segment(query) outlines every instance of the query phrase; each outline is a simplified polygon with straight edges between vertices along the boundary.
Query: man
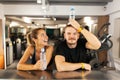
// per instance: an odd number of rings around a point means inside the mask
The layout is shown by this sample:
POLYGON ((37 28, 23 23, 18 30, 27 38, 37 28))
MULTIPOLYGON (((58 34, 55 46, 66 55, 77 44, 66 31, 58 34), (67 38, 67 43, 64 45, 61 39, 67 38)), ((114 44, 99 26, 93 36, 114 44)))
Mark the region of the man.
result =
POLYGON ((87 49, 93 49, 95 50, 100 48, 101 44, 100 42, 92 33, 85 29, 79 26, 81 25, 76 21, 71 19, 69 22, 71 24, 65 28, 64 31, 64 35, 65 41, 61 42, 58 46, 56 50, 57 54, 56 52, 55 61, 56 67, 58 71, 71 71, 79 69, 82 69, 91 70, 91 67, 89 63, 89 59, 87 53, 86 55, 87 49), (84 39, 79 39, 80 34, 78 33, 84 34, 82 35, 86 38, 84 39))

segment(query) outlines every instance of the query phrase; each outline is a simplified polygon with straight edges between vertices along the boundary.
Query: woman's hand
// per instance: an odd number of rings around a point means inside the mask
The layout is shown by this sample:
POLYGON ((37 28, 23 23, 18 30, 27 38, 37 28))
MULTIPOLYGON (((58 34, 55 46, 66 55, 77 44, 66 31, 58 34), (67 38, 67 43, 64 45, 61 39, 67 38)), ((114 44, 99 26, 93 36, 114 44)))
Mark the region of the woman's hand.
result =
POLYGON ((37 70, 42 70, 42 65, 39 59, 34 66, 34 69, 37 70))

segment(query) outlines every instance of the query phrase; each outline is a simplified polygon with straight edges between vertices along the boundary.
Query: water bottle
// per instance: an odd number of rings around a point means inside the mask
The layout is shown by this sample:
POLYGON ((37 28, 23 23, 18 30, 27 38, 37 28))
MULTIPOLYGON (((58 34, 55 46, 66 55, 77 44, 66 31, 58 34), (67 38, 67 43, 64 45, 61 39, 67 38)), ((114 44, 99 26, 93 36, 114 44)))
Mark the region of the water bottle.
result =
POLYGON ((75 11, 74 7, 71 7, 70 12, 69 19, 75 19, 75 11))
POLYGON ((45 70, 47 67, 46 56, 45 49, 43 48, 41 48, 40 59, 42 66, 42 70, 45 70))

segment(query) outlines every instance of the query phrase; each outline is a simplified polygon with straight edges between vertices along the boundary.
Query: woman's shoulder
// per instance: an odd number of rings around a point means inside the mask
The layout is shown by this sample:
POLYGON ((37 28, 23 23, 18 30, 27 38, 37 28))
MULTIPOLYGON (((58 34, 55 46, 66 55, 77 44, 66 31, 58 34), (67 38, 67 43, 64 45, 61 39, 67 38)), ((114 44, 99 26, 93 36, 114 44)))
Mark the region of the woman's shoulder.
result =
POLYGON ((34 46, 29 45, 26 50, 28 51, 26 52, 30 52, 28 53, 32 54, 34 50, 34 46))
POLYGON ((46 50, 49 51, 53 51, 53 46, 51 45, 47 46, 46 45, 46 50))
POLYGON ((30 49, 34 49, 34 46, 30 45, 26 48, 30 49))
POLYGON ((53 46, 51 45, 47 46, 46 45, 46 49, 53 49, 53 46))

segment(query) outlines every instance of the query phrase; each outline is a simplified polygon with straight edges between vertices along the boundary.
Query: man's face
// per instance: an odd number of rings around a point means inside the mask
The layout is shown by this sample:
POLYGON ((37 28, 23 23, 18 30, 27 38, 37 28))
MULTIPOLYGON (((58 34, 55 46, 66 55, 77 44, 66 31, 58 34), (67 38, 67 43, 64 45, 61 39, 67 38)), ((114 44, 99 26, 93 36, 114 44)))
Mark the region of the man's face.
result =
POLYGON ((79 37, 79 34, 77 30, 72 27, 68 27, 65 29, 64 38, 66 39, 67 43, 71 45, 76 44, 79 37))

